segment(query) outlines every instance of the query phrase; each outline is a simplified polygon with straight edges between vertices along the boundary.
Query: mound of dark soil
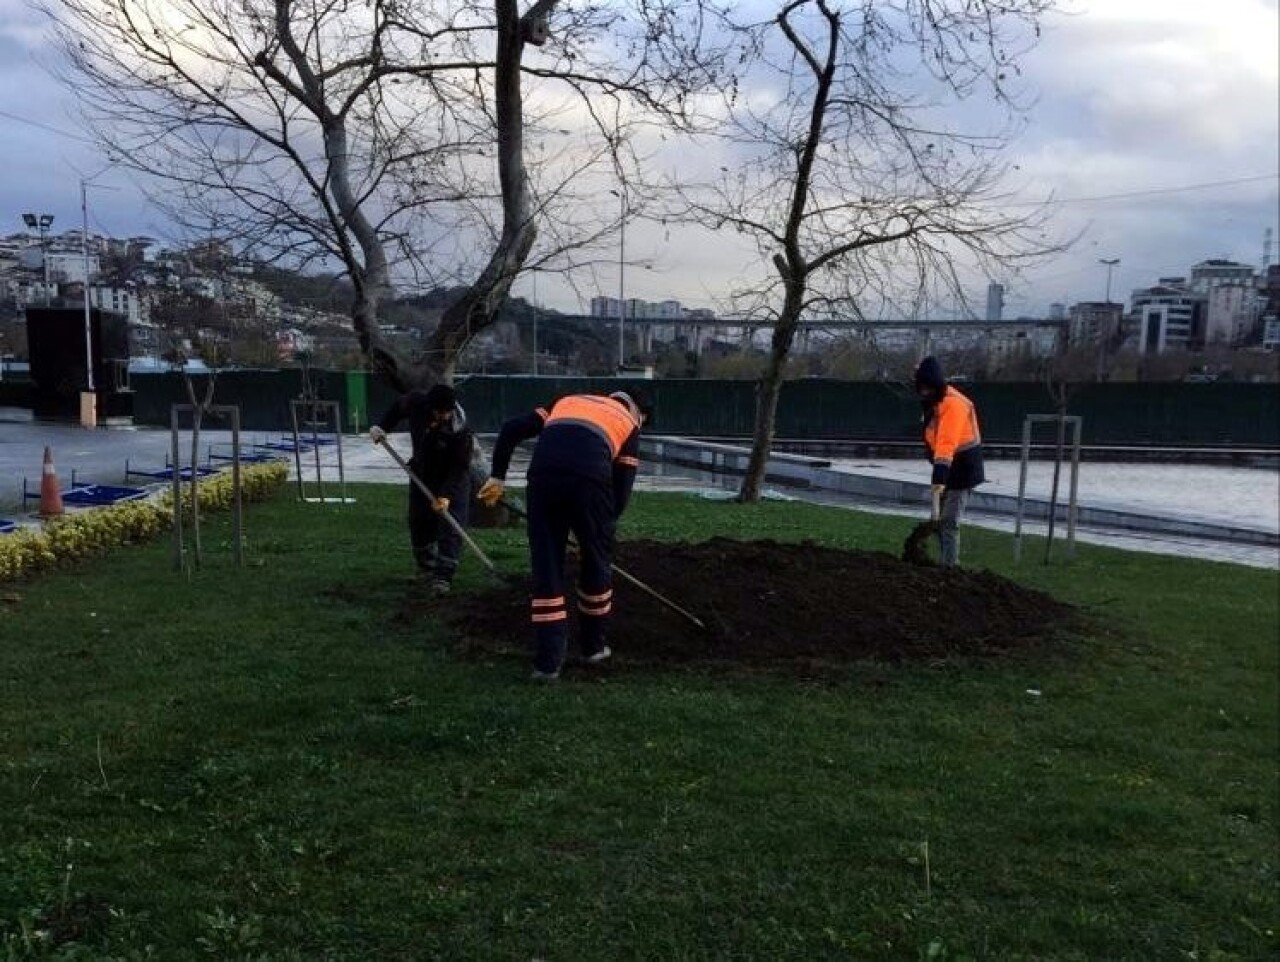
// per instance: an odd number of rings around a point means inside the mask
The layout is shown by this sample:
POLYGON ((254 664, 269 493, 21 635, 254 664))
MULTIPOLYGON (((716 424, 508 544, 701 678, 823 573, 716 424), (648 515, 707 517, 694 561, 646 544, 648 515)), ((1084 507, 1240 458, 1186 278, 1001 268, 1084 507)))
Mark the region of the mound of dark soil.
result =
MULTIPOLYGON (((839 550, 806 543, 747 542, 717 538, 699 544, 635 541, 620 544, 616 564, 704 622, 705 631, 622 578, 614 577, 615 608, 608 639, 618 664, 735 663, 744 666, 795 667, 863 660, 897 661, 1000 656, 1048 642, 1073 620, 1074 608, 985 571, 916 567, 884 553, 839 550)), ((516 587, 452 597, 445 608, 467 648, 477 653, 529 653, 528 594, 516 587)))

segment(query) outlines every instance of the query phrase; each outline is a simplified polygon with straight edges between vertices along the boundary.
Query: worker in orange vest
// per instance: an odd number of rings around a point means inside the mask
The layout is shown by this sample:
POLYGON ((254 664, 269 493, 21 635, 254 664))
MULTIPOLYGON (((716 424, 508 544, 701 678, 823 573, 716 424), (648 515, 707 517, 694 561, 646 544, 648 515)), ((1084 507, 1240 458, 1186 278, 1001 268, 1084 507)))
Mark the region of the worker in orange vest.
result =
POLYGON ((933 466, 931 488, 937 521, 941 565, 954 567, 959 561, 959 527, 972 489, 985 481, 980 429, 976 409, 972 401, 947 382, 941 365, 935 357, 927 357, 919 364, 914 377, 915 390, 922 403, 924 440, 933 466))
POLYGON ((564 569, 569 534, 576 538, 580 562, 577 602, 580 648, 587 664, 598 664, 612 655, 605 641, 605 628, 612 609, 611 557, 616 523, 628 504, 637 470, 641 426, 652 416, 652 404, 641 391, 618 391, 607 396, 583 394, 565 396, 526 415, 516 417, 504 423, 494 448, 491 475, 477 494, 480 501, 491 507, 503 499, 506 471, 517 444, 538 436, 527 474, 527 529, 533 578, 531 613, 535 643, 534 680, 550 681, 558 678, 566 655, 568 607, 564 569))

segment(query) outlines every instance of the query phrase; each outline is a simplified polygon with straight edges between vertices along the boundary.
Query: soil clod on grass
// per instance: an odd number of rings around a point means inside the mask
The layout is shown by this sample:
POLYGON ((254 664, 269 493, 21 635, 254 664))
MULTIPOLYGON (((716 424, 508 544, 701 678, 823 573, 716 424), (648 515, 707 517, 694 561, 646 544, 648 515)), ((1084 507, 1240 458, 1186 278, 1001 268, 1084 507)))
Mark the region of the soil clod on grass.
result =
MULTIPOLYGON (((621 578, 614 578, 615 612, 608 639, 618 665, 712 664, 802 670, 868 659, 892 662, 1004 656, 1046 644, 1072 623, 1074 608, 986 571, 915 566, 885 553, 834 549, 813 544, 716 538, 700 543, 633 541, 619 545, 615 563, 706 623, 705 631, 621 578)), ((455 597, 444 614, 455 626, 466 650, 476 654, 529 654, 528 592, 497 588, 455 597)), ((408 599, 400 617, 412 617, 421 602, 408 599)))
POLYGON ((904 542, 901 558, 904 562, 921 566, 933 566, 938 564, 930 554, 929 546, 935 542, 939 526, 937 521, 925 521, 916 525, 904 542))

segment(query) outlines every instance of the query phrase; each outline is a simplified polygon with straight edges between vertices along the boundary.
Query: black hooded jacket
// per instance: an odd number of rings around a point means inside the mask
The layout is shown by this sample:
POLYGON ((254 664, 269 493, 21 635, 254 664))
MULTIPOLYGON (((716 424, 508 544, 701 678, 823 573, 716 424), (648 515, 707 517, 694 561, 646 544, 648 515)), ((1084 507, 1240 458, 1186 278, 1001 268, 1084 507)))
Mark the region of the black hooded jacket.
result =
POLYGON ((453 418, 442 427, 431 428, 431 413, 442 408, 438 395, 415 389, 398 398, 377 423, 388 434, 403 420, 407 420, 412 443, 410 465, 426 486, 434 492, 455 491, 469 475, 475 437, 467 425, 462 409, 453 403, 453 418))

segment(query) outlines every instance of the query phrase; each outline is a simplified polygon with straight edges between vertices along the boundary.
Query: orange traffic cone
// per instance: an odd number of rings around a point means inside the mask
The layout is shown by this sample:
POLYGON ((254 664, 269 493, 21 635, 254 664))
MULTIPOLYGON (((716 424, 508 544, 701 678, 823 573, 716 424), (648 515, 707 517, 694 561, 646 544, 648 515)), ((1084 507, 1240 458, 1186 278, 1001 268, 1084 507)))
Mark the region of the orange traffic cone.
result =
POLYGON ((52 517, 61 515, 65 512, 59 483, 50 448, 46 446, 44 451, 40 495, 40 508, 39 512, 42 517, 52 517))

